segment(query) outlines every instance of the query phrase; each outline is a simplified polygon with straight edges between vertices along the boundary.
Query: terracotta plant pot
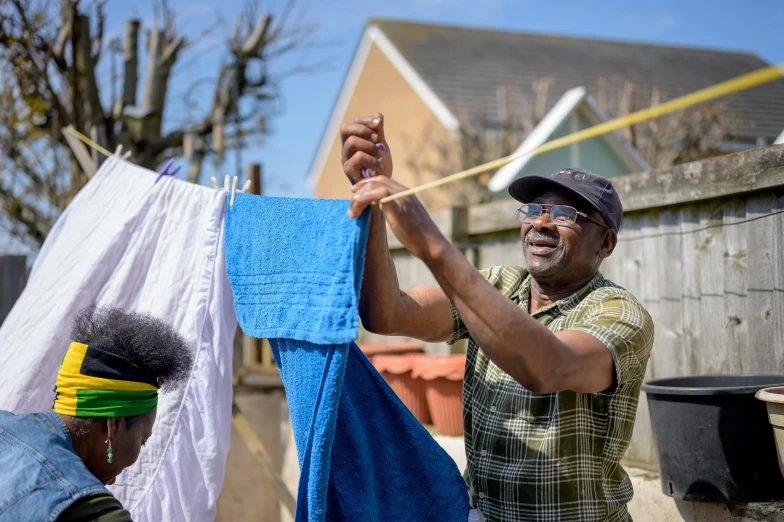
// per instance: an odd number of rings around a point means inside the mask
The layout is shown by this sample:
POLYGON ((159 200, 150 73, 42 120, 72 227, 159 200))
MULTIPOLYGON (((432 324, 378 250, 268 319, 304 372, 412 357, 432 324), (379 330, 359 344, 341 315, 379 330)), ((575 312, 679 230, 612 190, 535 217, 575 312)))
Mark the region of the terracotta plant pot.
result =
POLYGON ((426 356, 421 353, 411 353, 400 355, 377 355, 371 358, 371 362, 401 400, 421 423, 426 424, 432 422, 425 393, 425 381, 412 378, 412 370, 416 359, 426 356))
POLYGON ((756 398, 766 402, 768 417, 773 428, 777 451, 780 470, 784 475, 784 387, 773 387, 760 390, 755 394, 756 398))
POLYGON ((420 379, 426 383, 426 397, 435 428, 441 434, 451 436, 459 436, 463 434, 462 399, 463 378, 465 369, 466 355, 451 355, 447 356, 427 355, 415 360, 412 376, 416 379, 420 379))
POLYGON ((358 343, 358 347, 367 357, 371 358, 377 355, 385 355, 411 353, 423 353, 423 345, 421 342, 409 341, 400 341, 402 342, 378 343, 358 343))

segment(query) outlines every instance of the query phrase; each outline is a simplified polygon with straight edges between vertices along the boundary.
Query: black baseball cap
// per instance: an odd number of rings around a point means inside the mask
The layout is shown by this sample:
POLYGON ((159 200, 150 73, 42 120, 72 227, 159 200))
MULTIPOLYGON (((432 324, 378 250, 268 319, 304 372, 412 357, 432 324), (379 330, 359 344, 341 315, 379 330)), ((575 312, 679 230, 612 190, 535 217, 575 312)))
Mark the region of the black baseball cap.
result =
POLYGON ((623 210, 620 199, 616 191, 608 179, 586 170, 578 168, 565 168, 548 177, 533 175, 520 178, 511 183, 508 189, 509 194, 515 199, 524 203, 532 202, 540 193, 551 191, 562 191, 586 202, 601 213, 607 225, 613 230, 618 231, 622 220, 623 210))

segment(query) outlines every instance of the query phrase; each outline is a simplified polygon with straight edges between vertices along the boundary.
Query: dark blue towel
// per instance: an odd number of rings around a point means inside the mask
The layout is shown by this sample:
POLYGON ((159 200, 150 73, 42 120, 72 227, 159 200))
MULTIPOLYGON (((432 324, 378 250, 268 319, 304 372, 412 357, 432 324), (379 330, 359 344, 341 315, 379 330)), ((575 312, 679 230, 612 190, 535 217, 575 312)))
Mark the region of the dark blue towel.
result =
POLYGON ((269 198, 239 194, 227 214, 226 239, 227 268, 234 295, 235 308, 242 330, 251 336, 269 339, 285 386, 301 471, 296 522, 357 520, 463 522, 468 518, 469 504, 465 484, 454 462, 400 401, 353 342, 359 332, 357 304, 362 275, 369 213, 354 221, 346 216, 348 201, 280 198, 269 198))

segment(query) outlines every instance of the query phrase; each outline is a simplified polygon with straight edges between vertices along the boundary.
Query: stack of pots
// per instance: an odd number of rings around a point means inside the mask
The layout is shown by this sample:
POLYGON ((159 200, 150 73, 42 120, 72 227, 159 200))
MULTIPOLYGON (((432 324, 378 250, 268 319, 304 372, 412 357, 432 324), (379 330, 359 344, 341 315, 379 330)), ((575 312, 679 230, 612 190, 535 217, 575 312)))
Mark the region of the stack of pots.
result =
POLYGON ((432 421, 426 398, 425 382, 412 376, 412 372, 416 360, 427 356, 422 353, 412 353, 397 355, 376 355, 371 360, 373 365, 401 400, 421 423, 428 424, 432 421))
POLYGON ((450 355, 446 356, 423 354, 419 346, 419 351, 414 351, 410 343, 398 343, 389 346, 369 345, 361 346, 373 365, 401 400, 422 424, 432 424, 440 434, 451 436, 459 436, 463 434, 462 412, 462 388, 466 359, 466 355, 450 355))
POLYGON ((446 356, 430 355, 415 360, 412 372, 412 377, 426 382, 426 397, 435 428, 441 434, 451 436, 459 436, 463 435, 462 396, 463 380, 467 355, 450 355, 446 356))

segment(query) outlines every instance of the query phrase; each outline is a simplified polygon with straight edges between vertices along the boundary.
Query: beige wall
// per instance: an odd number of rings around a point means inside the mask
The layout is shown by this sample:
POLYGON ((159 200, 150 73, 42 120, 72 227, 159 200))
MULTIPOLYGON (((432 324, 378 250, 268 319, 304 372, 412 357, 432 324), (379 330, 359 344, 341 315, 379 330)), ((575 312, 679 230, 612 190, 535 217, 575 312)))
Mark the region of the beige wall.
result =
MULTIPOLYGON (((385 132, 394 160, 394 178, 404 185, 414 186, 433 179, 432 174, 417 174, 417 170, 426 170, 423 166, 436 160, 435 152, 436 146, 453 146, 455 140, 450 132, 441 124, 428 107, 377 46, 373 44, 346 111, 342 116, 341 123, 349 122, 359 115, 371 115, 376 112, 384 113, 385 120, 385 132), (412 167, 418 165, 419 169, 412 167)), ((339 129, 330 129, 324 139, 331 139, 332 145, 314 192, 314 196, 320 198, 349 198, 350 188, 342 169, 339 129)), ((421 199, 431 212, 447 206, 447 200, 442 194, 432 191, 421 199)))

